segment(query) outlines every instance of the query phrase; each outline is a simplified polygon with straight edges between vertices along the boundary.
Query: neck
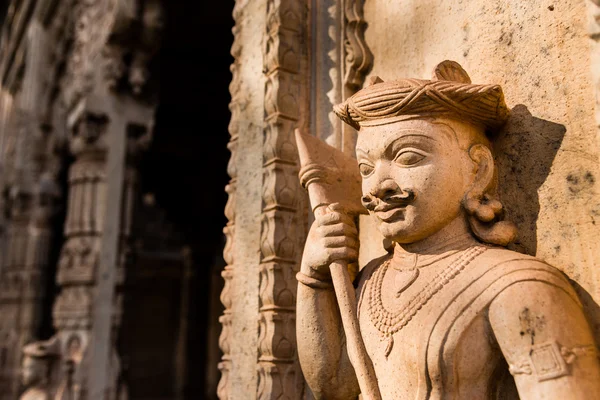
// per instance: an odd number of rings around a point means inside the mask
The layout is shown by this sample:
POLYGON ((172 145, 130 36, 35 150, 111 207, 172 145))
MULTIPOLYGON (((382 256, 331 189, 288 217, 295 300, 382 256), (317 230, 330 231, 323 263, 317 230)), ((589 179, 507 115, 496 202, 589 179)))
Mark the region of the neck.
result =
POLYGON ((415 254, 419 255, 432 254, 437 254, 451 250, 460 250, 477 243, 472 234, 466 220, 462 214, 450 223, 435 233, 419 241, 411 243, 397 243, 394 250, 398 254, 415 254))

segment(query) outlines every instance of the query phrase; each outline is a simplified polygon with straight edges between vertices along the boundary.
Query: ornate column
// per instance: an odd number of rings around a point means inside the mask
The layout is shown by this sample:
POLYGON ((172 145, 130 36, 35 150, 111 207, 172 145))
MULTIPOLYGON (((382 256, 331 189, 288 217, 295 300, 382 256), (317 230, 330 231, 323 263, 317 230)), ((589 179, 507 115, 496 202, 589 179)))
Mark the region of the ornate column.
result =
POLYGON ((116 344, 122 313, 122 288, 130 254, 129 245, 133 208, 137 182, 136 158, 150 141, 156 101, 153 90, 149 89, 147 63, 156 51, 162 26, 160 3, 154 0, 147 0, 132 7, 128 2, 103 0, 79 3, 74 12, 74 36, 61 91, 61 101, 67 112, 69 149, 74 159, 68 173, 69 193, 64 233, 65 239, 58 266, 57 281, 60 291, 53 308, 53 318, 61 348, 63 371, 55 371, 58 382, 57 397, 70 399, 97 398, 116 399, 126 395, 126 387, 120 376, 120 361, 116 344))
POLYGON ((117 384, 120 367, 115 343, 122 312, 122 289, 127 263, 131 218, 137 175, 133 157, 139 152, 139 144, 145 142, 139 131, 138 125, 116 117, 112 114, 86 110, 75 119, 70 130, 69 148, 75 159, 69 170, 69 190, 68 207, 65 225, 65 243, 62 249, 57 274, 57 284, 62 288, 53 308, 54 324, 62 346, 63 361, 71 363, 73 376, 62 378, 63 384, 70 379, 71 387, 62 387, 63 395, 68 392, 75 398, 86 398, 90 376, 101 355, 98 350, 91 355, 90 348, 101 325, 107 324, 109 338, 105 346, 108 359, 108 381, 107 398, 114 398, 121 389, 117 384), (118 198, 120 205, 107 207, 110 184, 107 160, 114 146, 109 146, 112 137, 122 138, 127 151, 121 163, 123 179, 116 181, 122 193, 118 198), (99 280, 107 277, 102 267, 103 257, 107 250, 112 253, 119 253, 113 263, 103 267, 113 269, 114 278, 110 284, 114 285, 112 296, 98 296, 99 280), (107 226, 107 216, 109 212, 117 213, 118 225, 114 243, 106 244, 107 226), (110 319, 106 322, 101 321, 96 310, 99 302, 108 305, 110 319))
POLYGON ((72 388, 75 398, 79 398, 85 382, 84 372, 81 366, 90 338, 92 319, 93 288, 96 270, 99 260, 100 242, 103 225, 106 184, 105 162, 107 150, 106 141, 108 120, 106 116, 88 113, 81 116, 71 129, 69 143, 69 148, 75 159, 69 170, 68 176, 69 192, 65 225, 65 243, 61 251, 56 280, 61 290, 53 309, 54 326, 63 346, 62 352, 64 358, 72 362, 75 375, 72 388))
POLYGON ((307 45, 308 11, 304 2, 293 0, 268 0, 267 5, 267 23, 264 49, 265 99, 265 120, 263 156, 262 216, 260 249, 261 255, 259 297, 259 332, 258 389, 257 398, 262 399, 294 398, 301 399, 303 391, 303 377, 297 360, 295 330, 296 274, 298 270, 306 231, 306 201, 298 180, 298 170, 294 128, 307 129, 309 114, 308 67, 307 45))
MULTIPOLYGON (((307 132, 310 123, 314 132, 325 138, 333 131, 327 115, 333 104, 361 85, 371 61, 371 56, 361 40, 365 25, 362 16, 362 1, 334 1, 336 6, 327 17, 326 26, 321 26, 321 1, 304 2, 293 0, 237 0, 233 15, 235 19, 231 92, 230 149, 233 153, 228 170, 232 179, 226 189, 230 197, 225 210, 228 222, 224 230, 227 240, 224 257, 228 265, 222 273, 226 283, 221 298, 226 310, 220 320, 223 327, 219 343, 224 354, 219 367, 222 373, 218 394, 220 399, 243 398, 254 391, 259 399, 304 396, 304 384, 296 353, 295 322, 296 273, 298 269, 308 220, 307 205, 304 192, 299 186, 294 129, 300 128, 307 132), (315 52, 311 47, 321 43, 320 39, 308 40, 316 31, 325 32, 332 47, 322 46, 323 54, 311 59, 315 52), (253 329, 252 318, 254 312, 258 313, 258 336, 255 343, 247 334, 253 329), (248 375, 247 370, 257 360, 255 377, 248 375), (328 123, 318 124, 314 114, 324 115, 328 123), (262 65, 257 65, 259 60, 255 50, 262 45, 262 65), (246 152, 247 157, 237 157, 236 151, 238 147, 246 152), (262 180, 253 173, 259 165, 262 170, 262 180), (328 90, 318 86, 318 80, 327 82, 328 90), (322 65, 323 57, 327 58, 326 69, 322 65), (257 153, 262 155, 262 161, 254 158, 257 153), (263 37, 256 30, 263 26, 263 37), (262 81, 257 76, 262 66, 262 81), (260 251, 258 261, 255 256, 257 247, 260 251), (325 94, 332 87, 335 94, 325 94)), ((353 135, 342 136, 341 128, 333 136, 340 147, 353 145, 353 135)))
POLYGON ((232 367, 231 348, 230 349, 233 296, 232 282, 235 271, 234 262, 235 216, 236 202, 237 168, 236 162, 240 125, 241 112, 245 106, 245 99, 241 87, 241 77, 239 71, 239 58, 241 50, 241 45, 239 35, 240 26, 238 24, 241 18, 241 13, 240 3, 236 3, 233 12, 235 25, 232 31, 234 38, 231 50, 234 61, 230 67, 232 78, 229 88, 232 100, 229 105, 231 113, 231 119, 229 125, 230 140, 227 146, 231 153, 227 171, 231 179, 225 188, 228 198, 224 213, 227 219, 227 223, 223 230, 226 240, 223 255, 226 265, 221 274, 224 280, 224 285, 220 298, 225 309, 219 321, 223 327, 219 339, 219 347, 223 353, 222 360, 218 365, 221 375, 217 390, 218 399, 225 400, 230 398, 229 373, 232 367))

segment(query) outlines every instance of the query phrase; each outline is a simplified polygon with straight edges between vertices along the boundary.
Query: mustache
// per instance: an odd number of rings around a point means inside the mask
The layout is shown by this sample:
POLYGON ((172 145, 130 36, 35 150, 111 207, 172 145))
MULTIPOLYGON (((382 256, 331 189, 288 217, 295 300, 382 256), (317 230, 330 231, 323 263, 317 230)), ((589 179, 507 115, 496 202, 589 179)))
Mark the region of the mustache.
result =
POLYGON ((399 192, 393 193, 380 198, 373 194, 369 193, 361 198, 361 203, 367 210, 377 212, 384 212, 396 208, 405 206, 411 203, 416 197, 414 191, 407 189, 399 192))

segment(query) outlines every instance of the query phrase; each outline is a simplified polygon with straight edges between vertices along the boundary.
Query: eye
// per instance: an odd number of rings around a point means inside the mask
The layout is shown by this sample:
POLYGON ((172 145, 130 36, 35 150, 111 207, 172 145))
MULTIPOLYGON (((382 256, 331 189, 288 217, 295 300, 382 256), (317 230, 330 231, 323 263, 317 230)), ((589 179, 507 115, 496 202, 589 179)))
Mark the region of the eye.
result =
POLYGON ((399 164, 401 165, 410 166, 416 164, 425 158, 425 156, 419 153, 412 151, 404 151, 399 153, 396 157, 394 161, 399 164))
POLYGON ((367 176, 371 174, 373 172, 374 168, 374 167, 368 164, 362 163, 359 165, 360 174, 363 176, 367 176))

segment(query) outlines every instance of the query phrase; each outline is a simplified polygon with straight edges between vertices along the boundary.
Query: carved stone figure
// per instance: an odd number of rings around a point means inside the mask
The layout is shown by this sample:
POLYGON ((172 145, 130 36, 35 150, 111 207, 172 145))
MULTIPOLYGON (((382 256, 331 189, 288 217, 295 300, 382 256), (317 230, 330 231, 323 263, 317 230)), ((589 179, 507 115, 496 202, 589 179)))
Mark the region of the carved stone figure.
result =
POLYGON ((26 388, 19 398, 22 400, 49 400, 52 398, 51 365, 59 359, 59 349, 58 340, 52 338, 51 340, 32 343, 23 347, 22 376, 22 385, 26 388))
MULTIPOLYGON (((505 248, 516 236, 515 226, 503 219, 503 207, 496 194, 496 176, 492 148, 493 132, 504 124, 509 115, 500 86, 472 84, 466 72, 456 62, 444 61, 435 68, 433 80, 405 79, 386 83, 376 79, 334 110, 339 117, 359 131, 356 154, 362 181, 361 201, 390 245, 386 256, 370 261, 356 277, 356 316, 366 362, 372 363, 376 388, 382 399, 588 399, 600 395, 600 369, 595 342, 577 295, 563 273, 543 261, 505 248)), ((358 395, 362 368, 346 349, 356 339, 342 329, 344 307, 337 305, 329 267, 336 262, 356 262, 359 243, 354 218, 339 204, 329 204, 324 213, 316 213, 306 244, 298 277, 297 336, 300 362, 307 381, 316 398, 353 399, 358 395)))

